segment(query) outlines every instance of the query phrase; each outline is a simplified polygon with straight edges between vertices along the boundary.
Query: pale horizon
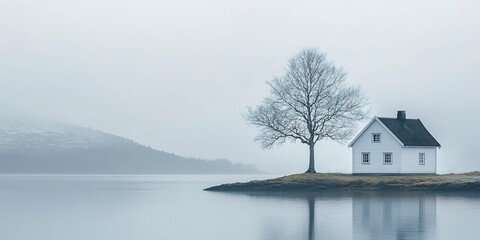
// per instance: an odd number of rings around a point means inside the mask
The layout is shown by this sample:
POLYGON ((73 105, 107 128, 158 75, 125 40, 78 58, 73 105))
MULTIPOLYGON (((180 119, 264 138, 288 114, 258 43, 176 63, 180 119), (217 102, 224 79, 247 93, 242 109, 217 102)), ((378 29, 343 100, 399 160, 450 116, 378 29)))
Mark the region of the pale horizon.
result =
MULTIPOLYGON (((224 158, 236 163, 253 164, 263 171, 282 173, 304 172, 308 165, 308 146, 297 142, 265 150, 253 141, 258 129, 248 125, 242 116, 249 106, 259 105, 269 92, 266 81, 283 74, 289 59, 305 48, 315 48, 327 54, 327 58, 346 70, 348 83, 360 86, 370 102, 371 116, 395 117, 398 110, 405 110, 408 118, 419 119, 442 146, 438 151, 438 173, 479 171, 480 166, 476 152, 477 126, 480 82, 477 64, 480 59, 480 29, 473 27, 480 19, 480 3, 466 0, 463 5, 453 1, 368 1, 364 2, 346 1, 303 1, 295 4, 285 1, 199 2, 151 1, 120 1, 68 2, 49 0, 40 2, 16 1, 0 1, 0 114, 51 120, 94 129, 124 137, 156 149, 187 157, 210 159, 224 158)), ((331 141, 321 141, 316 146, 316 167, 318 172, 351 172, 351 148, 331 141)), ((357 134, 365 125, 368 120, 359 123, 357 134)))

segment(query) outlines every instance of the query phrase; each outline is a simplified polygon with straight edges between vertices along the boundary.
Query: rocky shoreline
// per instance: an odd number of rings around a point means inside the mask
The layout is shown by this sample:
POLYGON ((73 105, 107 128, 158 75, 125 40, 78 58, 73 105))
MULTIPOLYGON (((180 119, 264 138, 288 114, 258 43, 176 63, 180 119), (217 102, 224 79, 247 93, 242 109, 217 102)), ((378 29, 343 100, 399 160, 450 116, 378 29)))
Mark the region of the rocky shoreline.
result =
POLYGON ((328 173, 310 173, 296 174, 273 179, 263 180, 257 180, 248 182, 224 184, 208 188, 203 190, 210 191, 222 191, 229 192, 238 191, 258 191, 281 192, 308 191, 318 192, 323 191, 409 191, 480 191, 480 171, 460 174, 428 175, 359 175, 328 173))

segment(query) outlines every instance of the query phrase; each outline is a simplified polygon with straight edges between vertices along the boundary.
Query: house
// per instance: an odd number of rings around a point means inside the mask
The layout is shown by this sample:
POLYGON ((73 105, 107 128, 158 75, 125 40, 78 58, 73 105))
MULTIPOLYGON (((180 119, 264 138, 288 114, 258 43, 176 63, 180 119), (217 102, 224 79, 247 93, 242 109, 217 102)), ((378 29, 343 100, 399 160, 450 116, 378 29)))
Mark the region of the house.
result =
POLYGON ((352 174, 359 174, 370 173, 385 174, 416 173, 431 174, 435 174, 437 166, 437 149, 441 146, 436 140, 428 131, 419 119, 406 119, 406 111, 398 111, 397 118, 392 118, 374 117, 366 126, 352 141, 348 146, 352 148, 352 174))

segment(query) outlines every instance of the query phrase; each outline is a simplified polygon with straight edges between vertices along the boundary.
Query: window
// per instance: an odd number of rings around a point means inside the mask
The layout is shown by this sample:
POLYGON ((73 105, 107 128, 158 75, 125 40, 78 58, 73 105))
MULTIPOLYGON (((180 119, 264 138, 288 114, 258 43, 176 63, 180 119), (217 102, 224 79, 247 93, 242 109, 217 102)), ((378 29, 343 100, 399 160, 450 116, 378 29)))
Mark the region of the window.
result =
POLYGON ((392 163, 392 159, 393 161, 392 157, 392 153, 384 153, 384 164, 389 165, 393 164, 392 163))
POLYGON ((370 154, 371 153, 366 152, 362 153, 362 164, 370 164, 370 154))
POLYGON ((425 153, 419 153, 419 165, 425 165, 425 153))
POLYGON ((379 133, 373 133, 372 136, 372 142, 375 143, 380 143, 381 141, 381 134, 379 133))

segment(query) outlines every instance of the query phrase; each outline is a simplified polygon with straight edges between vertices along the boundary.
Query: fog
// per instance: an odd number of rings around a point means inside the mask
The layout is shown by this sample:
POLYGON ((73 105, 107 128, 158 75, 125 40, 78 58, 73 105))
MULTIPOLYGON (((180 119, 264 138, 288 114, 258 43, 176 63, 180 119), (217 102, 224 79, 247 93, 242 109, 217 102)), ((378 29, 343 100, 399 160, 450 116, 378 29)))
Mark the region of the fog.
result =
MULTIPOLYGON (((408 118, 419 118, 442 146, 438 153, 438 169, 440 173, 480 170, 480 162, 477 156, 480 76, 480 28, 476 27, 480 19, 480 3, 473 1, 209 1, 149 1, 145 0, 95 1, 14 1, 0 0, 0 114, 53 120, 96 129, 129 138, 146 145, 183 156, 205 158, 227 158, 233 162, 252 163, 264 171, 288 173, 305 171, 308 165, 308 147, 298 142, 266 150, 253 141, 258 129, 247 125, 242 116, 249 106, 259 104, 270 92, 265 82, 284 73, 288 59, 307 46, 328 53, 328 58, 348 71, 348 82, 359 85, 369 99, 372 116, 394 117, 397 110, 406 110, 408 118)), ((316 146, 317 172, 351 172, 351 148, 331 141, 321 141, 316 146)))

